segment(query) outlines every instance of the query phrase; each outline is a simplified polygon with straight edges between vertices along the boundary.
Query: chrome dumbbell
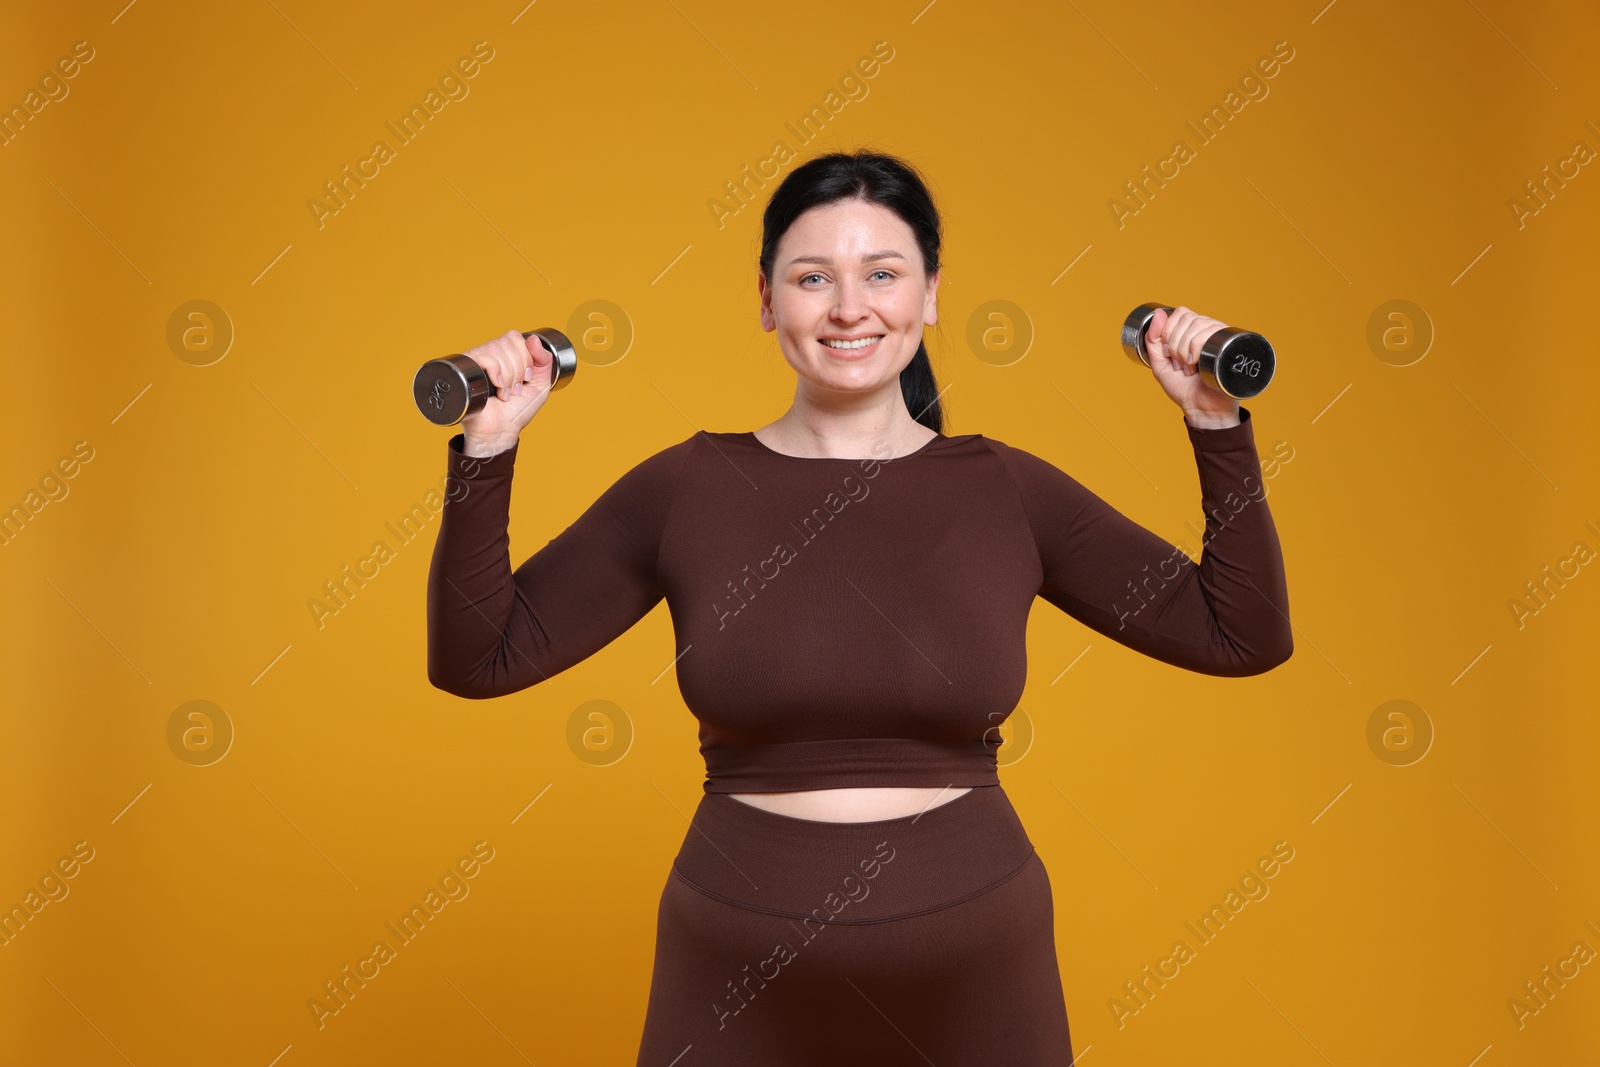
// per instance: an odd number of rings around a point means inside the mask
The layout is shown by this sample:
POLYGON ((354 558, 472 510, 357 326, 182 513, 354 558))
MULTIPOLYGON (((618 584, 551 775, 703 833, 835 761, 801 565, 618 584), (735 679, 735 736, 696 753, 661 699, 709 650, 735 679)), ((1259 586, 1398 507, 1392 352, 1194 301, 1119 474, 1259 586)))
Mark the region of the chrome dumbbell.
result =
MULTIPOLYGON (((413 390, 416 405, 426 418, 437 425, 453 425, 481 409, 495 390, 483 368, 469 356, 457 354, 427 361, 419 369, 414 379, 413 390)), ((522 333, 524 337, 536 337, 546 350, 552 353, 550 389, 563 388, 572 380, 578 367, 575 348, 565 334, 554 328, 541 328, 522 333)))
MULTIPOLYGON (((1237 399, 1253 397, 1263 391, 1274 375, 1276 359, 1272 345, 1260 334, 1233 327, 1225 327, 1212 334, 1202 345, 1197 367, 1207 385, 1237 399)), ((1121 345, 1130 359, 1148 368, 1150 364, 1145 348, 1145 332, 1157 309, 1172 313, 1174 308, 1157 302, 1141 304, 1127 316, 1121 331, 1121 345)))

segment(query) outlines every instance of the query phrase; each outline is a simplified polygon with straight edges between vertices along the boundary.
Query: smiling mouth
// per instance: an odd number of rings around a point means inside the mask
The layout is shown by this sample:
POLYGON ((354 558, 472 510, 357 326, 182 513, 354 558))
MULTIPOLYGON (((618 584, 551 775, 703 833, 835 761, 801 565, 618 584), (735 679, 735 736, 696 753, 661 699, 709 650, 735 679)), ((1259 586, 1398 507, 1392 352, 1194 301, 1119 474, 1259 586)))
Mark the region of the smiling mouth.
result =
POLYGON ((884 335, 872 335, 872 336, 848 341, 831 339, 819 339, 819 343, 829 350, 846 354, 860 352, 874 348, 877 343, 883 339, 884 335))

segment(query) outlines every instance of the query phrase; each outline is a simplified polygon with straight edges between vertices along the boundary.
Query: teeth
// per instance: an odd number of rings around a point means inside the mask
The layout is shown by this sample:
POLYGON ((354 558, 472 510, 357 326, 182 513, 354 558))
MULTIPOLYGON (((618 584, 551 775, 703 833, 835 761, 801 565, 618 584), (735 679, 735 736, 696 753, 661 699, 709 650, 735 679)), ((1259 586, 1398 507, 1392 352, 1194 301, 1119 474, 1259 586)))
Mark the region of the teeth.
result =
POLYGON ((823 339, 821 343, 832 348, 846 350, 864 348, 881 339, 881 335, 850 342, 823 339))

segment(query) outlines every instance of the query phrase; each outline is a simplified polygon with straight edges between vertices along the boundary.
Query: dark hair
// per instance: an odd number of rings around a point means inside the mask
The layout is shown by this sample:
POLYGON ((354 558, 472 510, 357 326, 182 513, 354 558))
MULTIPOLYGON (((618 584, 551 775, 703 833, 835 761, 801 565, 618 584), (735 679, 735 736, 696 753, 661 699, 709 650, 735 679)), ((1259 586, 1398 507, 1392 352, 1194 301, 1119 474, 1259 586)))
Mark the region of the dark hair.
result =
MULTIPOLYGON (((893 156, 868 150, 851 153, 835 152, 815 157, 793 170, 773 193, 764 211, 760 266, 770 285, 778 241, 801 214, 812 208, 852 198, 887 207, 911 228, 916 238, 928 276, 938 271, 942 232, 940 218, 924 181, 912 165, 893 156)), ((920 341, 917 352, 899 376, 905 405, 916 421, 939 433, 943 433, 943 412, 926 344, 920 341)))

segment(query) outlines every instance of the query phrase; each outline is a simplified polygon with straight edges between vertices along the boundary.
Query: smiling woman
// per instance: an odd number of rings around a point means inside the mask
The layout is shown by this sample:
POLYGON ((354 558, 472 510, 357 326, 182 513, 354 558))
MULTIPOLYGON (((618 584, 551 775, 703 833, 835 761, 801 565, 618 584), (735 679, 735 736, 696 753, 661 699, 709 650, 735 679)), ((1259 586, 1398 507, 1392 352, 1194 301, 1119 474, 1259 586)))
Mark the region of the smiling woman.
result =
MULTIPOLYGON (((1005 511, 1003 495, 966 494, 950 480, 986 468, 1009 480, 981 434, 945 439, 943 409, 922 332, 937 320, 941 224, 926 186, 909 164, 865 151, 811 159, 782 183, 767 206, 757 282, 762 323, 797 376, 793 404, 779 419, 746 435, 717 434, 738 464, 758 470, 764 498, 814 492, 822 477, 874 455, 900 456, 876 482, 885 502, 812 550, 806 574, 765 592, 766 612, 747 625, 698 637, 699 655, 682 659, 678 679, 688 701, 703 710, 702 750, 711 777, 661 899, 654 973, 638 1064, 666 1063, 689 1047, 697 1063, 896 1062, 908 1040, 936 1063, 1066 1064, 1071 1048, 1054 945, 1049 878, 994 776, 995 760, 983 726, 953 723, 985 705, 1014 707, 1016 692, 968 688, 975 674, 1007 671, 1005 653, 985 647, 995 625, 961 609, 975 557, 962 549, 969 536, 928 513, 938 500, 976 516, 1005 511), (871 845, 896 848, 907 857, 867 911, 839 917, 805 908, 838 878, 829 864, 871 845), (772 696, 733 682, 741 663, 756 664, 762 647, 782 648, 796 669, 766 668, 772 696), (748 958, 766 951, 785 964, 782 983, 766 988, 777 973, 749 972, 748 958), (738 685, 741 707, 713 712, 729 683, 738 685), (740 878, 699 842, 737 853, 740 878), (964 652, 947 642, 949 626, 969 629, 964 652), (800 960, 793 947, 837 926, 800 960), (714 997, 715 1028, 694 1006, 714 997)), ((1019 513, 990 534, 1021 549, 1019 513)))
POLYGON ((777 333, 780 349, 798 377, 794 405, 783 417, 756 432, 757 439, 780 453, 828 457, 859 456, 886 442, 899 454, 920 447, 943 429, 943 412, 922 330, 936 323, 942 229, 926 187, 910 168, 882 156, 861 154, 850 169, 828 161, 846 158, 836 154, 811 161, 785 181, 766 208, 758 279, 762 329, 777 333))
POLYGON ((942 227, 925 183, 903 160, 864 150, 809 159, 778 185, 765 209, 756 284, 761 323, 796 376, 792 404, 780 417, 753 431, 700 431, 641 460, 513 573, 507 549, 509 501, 520 433, 545 401, 548 357, 515 331, 470 351, 500 389, 449 444, 450 481, 428 584, 428 679, 461 697, 492 698, 538 685, 599 651, 666 600, 672 613, 678 690, 699 724, 704 789, 659 898, 653 974, 637 1062, 641 1065, 880 1063, 922 1062, 1040 1067, 1071 1063, 1072 1051, 1055 945, 1051 880, 999 781, 996 728, 1017 706, 1026 682, 1029 609, 1039 597, 1111 640, 1183 669, 1227 677, 1271 671, 1292 653, 1283 560, 1265 496, 1250 413, 1197 374, 1200 345, 1222 324, 1179 306, 1149 332, 1152 375, 1185 416, 1208 534, 1198 564, 1043 458, 975 432, 949 436, 923 331, 937 322, 942 227), (859 900, 837 893, 860 859, 882 849, 895 863, 859 900), (1128 582, 1166 559, 1180 569, 1143 585, 1136 612, 1125 603, 1128 582), (838 490, 860 465, 873 464, 870 506, 838 490), (812 515, 825 533, 798 558, 783 549, 812 515), (710 603, 731 585, 737 601, 710 603))

